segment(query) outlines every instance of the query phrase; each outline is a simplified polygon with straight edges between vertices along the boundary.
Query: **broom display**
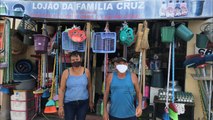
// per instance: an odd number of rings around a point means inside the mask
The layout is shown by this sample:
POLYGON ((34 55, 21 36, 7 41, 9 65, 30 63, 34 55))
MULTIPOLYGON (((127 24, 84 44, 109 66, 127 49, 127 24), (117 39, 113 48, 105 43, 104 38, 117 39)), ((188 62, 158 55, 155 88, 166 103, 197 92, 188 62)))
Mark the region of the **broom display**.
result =
MULTIPOLYGON (((141 22, 138 26, 137 37, 137 41, 135 46, 135 50, 136 52, 140 52, 139 61, 139 67, 138 80, 141 92, 142 90, 143 92, 143 96, 145 96, 145 80, 146 76, 145 72, 146 64, 146 50, 149 49, 149 45, 148 40, 149 29, 147 23, 147 21, 144 21, 143 24, 141 22), (142 81, 141 78, 141 74, 142 76, 142 81)), ((143 110, 146 106, 146 102, 142 102, 144 103, 143 106, 143 110)), ((143 101, 145 101, 145 97, 143 97, 143 101)))

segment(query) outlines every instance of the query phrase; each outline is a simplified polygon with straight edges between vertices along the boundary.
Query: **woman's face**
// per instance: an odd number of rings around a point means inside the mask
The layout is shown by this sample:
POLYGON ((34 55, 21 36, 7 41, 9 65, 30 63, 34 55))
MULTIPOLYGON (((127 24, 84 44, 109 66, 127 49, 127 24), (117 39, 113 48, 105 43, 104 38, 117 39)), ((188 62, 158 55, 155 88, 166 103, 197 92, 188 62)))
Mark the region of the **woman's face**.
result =
POLYGON ((71 56, 71 63, 78 62, 82 61, 81 60, 80 56, 79 55, 77 56, 71 56))

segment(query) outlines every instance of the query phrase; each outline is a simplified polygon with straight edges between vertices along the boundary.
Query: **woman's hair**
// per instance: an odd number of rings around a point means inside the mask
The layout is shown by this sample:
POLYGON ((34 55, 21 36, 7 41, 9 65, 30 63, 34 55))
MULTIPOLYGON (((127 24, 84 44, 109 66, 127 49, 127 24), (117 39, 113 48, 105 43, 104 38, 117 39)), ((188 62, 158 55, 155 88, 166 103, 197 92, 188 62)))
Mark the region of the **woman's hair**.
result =
POLYGON ((76 51, 74 51, 70 53, 70 57, 75 57, 80 56, 81 58, 81 56, 80 52, 76 51))

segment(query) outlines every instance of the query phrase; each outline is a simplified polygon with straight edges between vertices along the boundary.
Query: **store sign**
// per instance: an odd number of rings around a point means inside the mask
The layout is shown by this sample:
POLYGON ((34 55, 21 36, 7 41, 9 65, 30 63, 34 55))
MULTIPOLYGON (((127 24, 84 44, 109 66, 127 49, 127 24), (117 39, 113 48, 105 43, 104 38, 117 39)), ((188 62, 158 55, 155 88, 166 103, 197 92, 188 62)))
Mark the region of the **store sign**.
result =
POLYGON ((0 15, 7 16, 23 16, 24 13, 32 17, 43 18, 63 19, 78 20, 131 20, 154 19, 184 19, 182 18, 189 19, 196 18, 213 17, 213 7, 212 9, 213 0, 180 0, 177 3, 176 0, 172 0, 174 2, 169 2, 170 0, 141 0, 119 1, 53 1, 55 2, 49 1, 38 1, 12 0, 0 0, 0 15))
POLYGON ((196 47, 196 44, 195 47, 195 54, 208 55, 213 54, 213 50, 212 49, 200 48, 196 47))

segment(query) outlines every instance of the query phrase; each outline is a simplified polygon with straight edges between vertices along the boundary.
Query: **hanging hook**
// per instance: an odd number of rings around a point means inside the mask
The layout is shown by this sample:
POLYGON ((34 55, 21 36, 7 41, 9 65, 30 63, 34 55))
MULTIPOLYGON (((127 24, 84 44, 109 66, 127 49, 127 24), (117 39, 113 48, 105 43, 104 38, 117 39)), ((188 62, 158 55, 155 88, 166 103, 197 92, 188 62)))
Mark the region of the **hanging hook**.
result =
POLYGON ((171 26, 175 27, 173 26, 175 26, 175 22, 173 20, 171 23, 171 26))
POLYGON ((105 29, 104 28, 105 32, 110 32, 109 29, 109 24, 110 23, 106 22, 105 29))

